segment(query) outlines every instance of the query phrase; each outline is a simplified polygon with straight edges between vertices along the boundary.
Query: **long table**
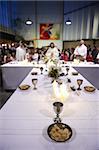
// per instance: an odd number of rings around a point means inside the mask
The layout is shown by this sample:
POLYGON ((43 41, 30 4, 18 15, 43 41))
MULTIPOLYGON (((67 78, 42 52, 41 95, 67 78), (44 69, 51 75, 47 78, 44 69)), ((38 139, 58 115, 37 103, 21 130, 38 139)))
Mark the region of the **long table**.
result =
POLYGON ((32 69, 32 68, 37 66, 38 64, 35 65, 35 64, 24 61, 19 61, 21 62, 15 61, 11 61, 13 62, 10 62, 1 66, 2 73, 2 77, 3 87, 5 90, 15 90, 18 86, 28 74, 32 69))
POLYGON ((99 66, 98 65, 96 66, 87 66, 89 67, 85 66, 80 67, 78 66, 79 67, 74 67, 79 73, 80 71, 80 75, 81 74, 88 80, 99 90, 99 66))
MULTIPOLYGON (((99 150, 99 140, 98 142, 99 136, 99 92, 96 88, 96 91, 92 93, 87 93, 84 89, 84 85, 92 85, 80 74, 77 76, 73 76, 71 72, 75 71, 71 66, 70 69, 69 76, 72 82, 67 84, 67 77, 65 76, 61 77, 61 81, 62 79, 66 85, 71 86, 75 85, 77 89, 77 79, 83 79, 82 89, 79 93, 78 91, 74 92, 69 90, 70 94, 68 99, 62 103, 64 103, 63 110, 61 114, 62 122, 66 123, 71 127, 73 131, 73 135, 71 139, 67 142, 63 143, 57 143, 53 141, 48 137, 47 133, 47 129, 49 125, 53 123, 53 118, 56 117, 52 106, 54 101, 51 80, 48 76, 46 71, 43 72, 43 75, 41 75, 39 69, 36 68, 36 71, 38 71, 38 75, 36 76, 31 75, 31 71, 28 75, 22 82, 21 84, 30 84, 31 88, 25 91, 21 91, 18 87, 16 90, 13 95, 12 95, 4 106, 0 111, 0 150, 99 150), (37 90, 33 90, 33 86, 31 82, 32 78, 38 78, 37 90)), ((34 67, 32 71, 35 71, 34 67)))
MULTIPOLYGON (((39 63, 41 64, 34 63, 33 65, 33 62, 29 63, 25 61, 21 62, 13 61, 15 62, 12 62, 5 64, 1 66, 2 72, 3 88, 8 90, 9 89, 16 89, 17 87, 27 75, 32 69, 33 67, 40 66, 40 65, 43 66, 47 66, 41 62, 39 63)), ((93 64, 92 62, 88 62, 77 64, 72 63, 74 62, 67 62, 67 64, 62 64, 61 62, 60 66, 66 66, 66 65, 74 67, 77 71, 78 71, 88 80, 98 89, 99 89, 99 81, 98 83, 96 79, 98 79, 99 77, 99 64, 93 64)))

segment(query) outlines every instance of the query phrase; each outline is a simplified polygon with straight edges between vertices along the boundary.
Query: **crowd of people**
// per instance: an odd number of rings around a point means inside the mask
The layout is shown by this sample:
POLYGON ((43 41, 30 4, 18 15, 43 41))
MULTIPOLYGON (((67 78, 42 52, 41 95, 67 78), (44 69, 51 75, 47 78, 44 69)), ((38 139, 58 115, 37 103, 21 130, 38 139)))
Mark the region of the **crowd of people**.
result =
POLYGON ((95 63, 99 63, 99 47, 94 46, 92 49, 90 45, 86 46, 83 40, 81 40, 76 48, 72 48, 64 49, 62 51, 58 49, 56 45, 54 43, 50 43, 50 45, 42 47, 43 48, 35 48, 33 45, 33 44, 28 45, 25 43, 21 41, 19 43, 5 44, 0 44, 0 64, 8 63, 9 62, 14 60, 21 61, 25 60, 26 59, 30 62, 34 60, 38 61, 42 59, 45 56, 50 59, 60 59, 66 61, 73 61, 75 59, 79 59, 81 61, 85 61, 85 60, 90 62, 90 61, 95 63))
POLYGON ((81 60, 79 61, 83 61, 87 60, 85 61, 90 62, 99 63, 99 47, 93 46, 93 48, 89 45, 85 45, 83 40, 82 39, 79 43, 79 45, 75 48, 73 48, 69 49, 71 48, 65 49, 63 50, 61 54, 61 59, 62 59, 66 61, 73 61, 75 58, 81 60))

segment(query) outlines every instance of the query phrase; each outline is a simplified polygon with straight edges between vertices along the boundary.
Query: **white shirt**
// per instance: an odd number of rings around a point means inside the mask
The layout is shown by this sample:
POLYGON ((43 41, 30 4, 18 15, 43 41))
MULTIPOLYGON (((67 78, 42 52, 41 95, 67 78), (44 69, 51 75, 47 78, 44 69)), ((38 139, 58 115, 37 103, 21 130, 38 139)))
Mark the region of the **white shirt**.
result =
POLYGON ((25 58, 26 53, 26 49, 25 48, 21 48, 20 45, 17 49, 16 47, 16 60, 21 61, 23 61, 25 58))
POLYGON ((59 58, 59 52, 57 48, 56 47, 52 48, 50 47, 47 52, 46 55, 50 60, 50 58, 57 59, 59 58), (52 57, 52 55, 53 55, 53 56, 52 57))
POLYGON ((81 46, 77 46, 74 52, 75 55, 79 55, 86 59, 87 53, 87 48, 83 43, 81 46))
POLYGON ((97 59, 99 59, 99 54, 98 52, 97 59))
POLYGON ((36 53, 33 55, 33 59, 37 61, 38 59, 38 53, 36 53))

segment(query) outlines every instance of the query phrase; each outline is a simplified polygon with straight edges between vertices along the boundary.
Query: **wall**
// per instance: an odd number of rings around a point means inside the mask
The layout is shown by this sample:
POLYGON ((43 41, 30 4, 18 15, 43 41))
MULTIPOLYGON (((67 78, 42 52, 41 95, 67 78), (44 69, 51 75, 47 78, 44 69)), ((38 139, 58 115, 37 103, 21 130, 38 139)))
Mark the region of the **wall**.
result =
POLYGON ((12 18, 14 17, 16 13, 15 14, 16 9, 15 9, 13 1, 0 1, 0 25, 8 28, 12 28, 13 26, 12 22, 12 18))
POLYGON ((24 37, 25 40, 33 40, 34 37, 35 39, 36 33, 35 27, 36 29, 35 20, 35 2, 33 1, 16 1, 16 6, 17 12, 15 22, 16 20, 16 25, 15 29, 18 34, 23 37, 24 37), (33 22, 33 24, 31 25, 26 25, 25 22, 28 18, 32 20, 33 22))
POLYGON ((99 2, 95 5, 80 10, 69 14, 64 17, 64 12, 63 3, 65 8, 65 12, 68 12, 86 5, 90 4, 92 2, 85 2, 87 3, 76 1, 78 2, 60 1, 5 1, 0 2, 0 12, 1 14, 0 21, 4 26, 5 24, 15 30, 19 35, 24 37, 25 40, 30 40, 37 39, 35 44, 39 47, 45 46, 50 44, 50 42, 54 42, 57 46, 58 48, 62 49, 62 41, 66 41, 84 39, 99 39, 99 2), (52 40, 40 40, 39 37, 39 27, 40 23, 56 23, 60 24, 61 28, 60 35, 60 40, 50 41, 52 40), (64 22, 68 17, 72 20, 72 25, 68 26, 66 26, 64 22), (33 24, 29 26, 26 25, 25 22, 27 18, 31 19, 33 22, 33 24))
POLYGON ((64 25, 63 40, 78 40, 83 38, 84 39, 99 39, 99 2, 97 2, 96 5, 93 5, 75 12, 68 14, 65 16, 64 17, 64 25), (65 25, 65 22, 69 16, 70 20, 71 18, 72 24, 69 26, 65 25))
MULTIPOLYGON (((76 47, 79 43, 79 41, 64 41, 63 43, 63 47, 64 49, 71 48, 76 48, 76 47)), ((90 45, 93 49, 94 43, 94 41, 92 40, 85 40, 85 44, 88 45, 90 45)), ((99 46, 99 40, 95 40, 95 44, 98 48, 99 46)))
POLYGON ((37 30, 37 34, 38 32, 37 37, 39 39, 39 24, 42 23, 56 23, 60 24, 60 40, 56 40, 52 41, 54 40, 50 41, 52 40, 38 40, 38 47, 41 47, 43 45, 48 45, 51 43, 49 42, 54 42, 57 46, 58 48, 62 49, 62 31, 63 15, 63 2, 58 1, 57 3, 57 1, 53 2, 47 2, 43 1, 45 2, 38 2, 37 7, 37 24, 38 22, 37 30))
POLYGON ((21 22, 20 22, 19 26, 16 27, 18 34, 19 34, 24 37, 25 40, 30 40, 37 39, 36 41, 36 45, 39 47, 45 46, 51 44, 49 43, 54 42, 56 46, 60 49, 62 49, 62 32, 63 14, 63 2, 59 1, 35 1, 37 2, 31 1, 27 2, 27 1, 22 2, 21 0, 21 2, 17 2, 17 9, 18 13, 17 17, 21 18, 21 22), (56 23, 60 24, 61 29, 60 32, 60 40, 53 40, 55 41, 47 40, 38 40, 40 39, 39 34, 39 27, 40 23, 56 23), (32 21, 33 19, 33 25, 28 26, 24 24, 25 20, 29 17, 32 21))
MULTIPOLYGON (((14 24, 13 19, 16 15, 16 10, 15 3, 12 1, 0 1, 0 31, 3 32, 10 34, 15 34, 14 30, 13 26, 14 28, 14 24)), ((1 36, 0 38, 2 38, 1 36)))

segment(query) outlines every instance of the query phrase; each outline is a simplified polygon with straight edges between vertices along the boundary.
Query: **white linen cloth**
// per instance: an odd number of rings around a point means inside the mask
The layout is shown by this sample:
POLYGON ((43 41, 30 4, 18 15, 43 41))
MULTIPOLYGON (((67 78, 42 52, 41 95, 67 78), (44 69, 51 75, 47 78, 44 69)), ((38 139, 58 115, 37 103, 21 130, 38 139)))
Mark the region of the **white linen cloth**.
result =
POLYGON ((77 46, 74 52, 75 55, 80 55, 84 58, 86 59, 87 53, 87 48, 83 43, 81 46, 77 46))
MULTIPOLYGON (((3 87, 5 89, 16 89, 16 88, 22 81, 30 71, 33 67, 44 67, 47 65, 42 62, 44 61, 40 61, 38 65, 37 62, 38 61, 28 62, 26 61, 28 60, 23 60, 25 61, 13 61, 5 64, 1 66, 2 71, 3 87)), ((95 87, 99 88, 99 85, 97 81, 96 80, 96 74, 98 77, 99 73, 98 68, 99 68, 99 64, 94 64, 91 62, 80 62, 80 64, 76 65, 78 64, 73 64, 73 62, 67 62, 66 64, 62 64, 60 60, 59 66, 60 65, 61 66, 69 66, 78 67, 76 68, 80 67, 81 69, 86 68, 90 70, 88 72, 84 72, 89 76, 87 79, 89 79, 90 82, 90 78, 94 81, 95 81, 95 85, 97 82, 97 86, 95 87), (95 78, 92 77, 95 76, 95 78), (96 73, 97 71, 97 75, 96 73), (90 72, 92 73, 89 73, 90 72)))
MULTIPOLYGON (((64 102, 63 110, 61 114, 62 122, 66 123, 71 127, 73 131, 73 135, 71 139, 67 142, 63 143, 58 143, 54 142, 48 137, 47 133, 47 129, 49 125, 53 123, 53 119, 55 115, 53 108, 53 94, 51 80, 52 79, 48 78, 46 70, 43 71, 44 75, 40 75, 40 70, 33 68, 32 72, 38 71, 38 75, 36 76, 31 75, 31 71, 29 74, 21 84, 28 84, 31 86, 29 90, 23 91, 17 89, 13 95, 9 99, 2 109, 0 111, 0 150, 99 150, 99 141, 98 143, 99 136, 99 91, 97 90, 92 93, 88 93, 84 91, 83 87, 86 85, 92 85, 85 79, 80 74, 77 76, 72 76, 72 71, 75 71, 71 67, 68 78, 69 76, 72 82, 70 84, 75 86, 77 88, 77 78, 83 79, 83 83, 81 87, 83 89, 79 92, 74 92, 70 91, 70 95, 68 100, 64 102), (31 82, 32 78, 38 78, 37 90, 33 90, 33 86, 31 82)), ((60 78, 67 84, 67 80, 65 76, 60 78)), ((65 68, 62 69, 65 71, 65 68)))

